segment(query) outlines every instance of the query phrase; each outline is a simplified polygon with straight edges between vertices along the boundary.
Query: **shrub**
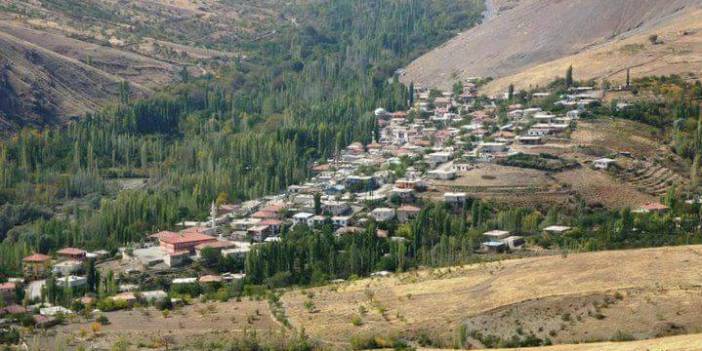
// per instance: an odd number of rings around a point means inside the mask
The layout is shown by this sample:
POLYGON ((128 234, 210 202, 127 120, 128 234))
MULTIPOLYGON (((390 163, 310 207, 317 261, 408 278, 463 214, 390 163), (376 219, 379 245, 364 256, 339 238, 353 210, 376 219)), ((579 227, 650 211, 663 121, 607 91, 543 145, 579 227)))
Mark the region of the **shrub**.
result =
POLYGON ((20 339, 20 335, 19 331, 14 328, 10 328, 12 329, 4 330, 0 330, 0 345, 13 345, 19 343, 20 339))
POLYGON ((97 317, 96 321, 102 325, 106 325, 110 324, 108 317, 103 314, 98 317, 97 317))
POLYGON ((351 323, 355 326, 359 326, 363 325, 363 322, 361 317, 357 315, 352 318, 351 323))
POLYGON ((634 341, 635 339, 631 334, 625 333, 620 330, 619 330, 611 337, 610 341, 618 342, 629 341, 634 341))

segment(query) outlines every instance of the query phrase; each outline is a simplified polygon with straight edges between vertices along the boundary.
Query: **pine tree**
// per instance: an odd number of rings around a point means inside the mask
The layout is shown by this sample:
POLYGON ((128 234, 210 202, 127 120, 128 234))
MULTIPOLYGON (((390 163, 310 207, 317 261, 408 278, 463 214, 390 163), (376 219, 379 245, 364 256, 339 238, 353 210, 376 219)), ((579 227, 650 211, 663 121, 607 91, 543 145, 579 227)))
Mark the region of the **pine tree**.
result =
POLYGON ((565 84, 568 88, 572 87, 574 83, 573 76, 573 65, 569 66, 566 72, 565 79, 565 84))

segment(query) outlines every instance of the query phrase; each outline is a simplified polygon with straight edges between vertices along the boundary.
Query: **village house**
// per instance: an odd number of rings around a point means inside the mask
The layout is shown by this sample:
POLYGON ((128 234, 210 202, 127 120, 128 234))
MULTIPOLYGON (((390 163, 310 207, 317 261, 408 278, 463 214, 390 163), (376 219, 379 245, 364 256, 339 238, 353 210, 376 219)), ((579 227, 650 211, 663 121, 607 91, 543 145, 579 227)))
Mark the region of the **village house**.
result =
POLYGON ((536 137, 541 137, 549 135, 551 133, 551 129, 549 128, 530 128, 527 132, 527 136, 536 137))
POLYGON ((402 202, 410 202, 414 200, 414 193, 415 193, 414 189, 409 189, 393 188, 391 191, 391 198, 393 197, 397 197, 402 202))
POLYGON ((51 271, 55 274, 63 276, 67 276, 79 272, 82 268, 82 262, 77 260, 67 260, 56 263, 53 267, 51 271))
POLYGON ((56 280, 57 285, 66 288, 76 288, 83 287, 87 285, 87 277, 78 276, 72 275, 67 275, 67 276, 60 278, 56 280))
POLYGON ((311 219, 312 227, 318 227, 324 225, 328 218, 322 215, 314 215, 311 219))
POLYGON ((332 216, 331 220, 333 224, 336 228, 349 226, 352 216, 332 216))
POLYGON ((170 267, 175 267, 183 265, 190 261, 190 251, 180 251, 178 252, 168 253, 164 256, 162 258, 163 263, 170 267))
POLYGON ((50 272, 51 264, 51 257, 41 254, 36 253, 34 254, 23 258, 23 272, 25 277, 31 279, 40 278, 46 276, 50 272))
POLYGON ((269 226, 271 234, 276 234, 280 233, 283 223, 283 221, 276 219, 268 219, 260 222, 259 225, 268 226, 269 226))
POLYGON ((369 176, 360 176, 352 175, 347 177, 345 181, 345 185, 348 190, 352 192, 363 192, 377 189, 377 184, 373 177, 369 176))
POLYGON ((522 249, 526 242, 525 241, 523 237, 519 236, 510 236, 506 238, 501 240, 509 250, 518 250, 522 249))
POLYGON ((616 160, 615 160, 608 158, 603 158, 593 161, 593 166, 597 169, 607 170, 610 166, 616 163, 616 160))
POLYGON ((483 236, 487 238, 488 240, 493 241, 500 241, 510 236, 512 234, 508 231, 498 230, 492 230, 487 232, 483 233, 483 236))
POLYGON ((450 152, 435 152, 429 154, 425 156, 425 160, 430 164, 435 166, 436 165, 447 162, 451 159, 452 155, 450 152))
POLYGON ((652 213, 663 214, 668 210, 668 206, 665 205, 657 202, 651 202, 653 203, 648 203, 642 206, 635 211, 637 213, 652 213))
POLYGON ((216 238, 201 233, 195 230, 185 231, 179 233, 164 231, 152 235, 159 240, 160 247, 166 254, 170 255, 183 252, 184 251, 194 255, 195 251, 195 247, 200 244, 216 241, 216 238))
POLYGON ((493 153, 504 152, 507 150, 507 146, 505 143, 491 142, 485 142, 480 144, 479 144, 478 148, 480 152, 487 153, 493 153))
POLYGON ((261 242, 271 233, 270 230, 270 226, 266 225, 259 225, 252 227, 247 230, 247 233, 252 239, 253 240, 257 242, 261 242))
POLYGON ((16 283, 12 282, 7 282, 5 283, 0 283, 0 297, 5 305, 15 302, 16 291, 17 287, 16 283))
POLYGON ((525 145, 539 145, 543 143, 542 137, 538 136, 518 136, 516 139, 520 144, 525 145))
POLYGON ((453 165, 454 168, 459 172, 464 173, 468 172, 473 169, 473 165, 467 162, 455 162, 453 165))
POLYGON ((251 215, 251 218, 262 220, 271 219, 277 219, 280 217, 278 212, 276 211, 268 210, 264 209, 256 212, 251 215))
POLYGON ((126 292, 115 295, 110 298, 115 301, 122 301, 126 302, 128 306, 133 306, 137 301, 137 299, 134 293, 130 292, 126 292))
POLYGON ((86 254, 87 252, 81 249, 69 247, 70 248, 65 248, 60 250, 56 253, 59 259, 62 260, 76 260, 80 261, 85 259, 86 258, 86 254))
POLYGON ((467 197, 467 196, 465 192, 446 192, 448 193, 444 193, 444 201, 448 204, 453 205, 464 206, 466 201, 467 197))
POLYGON ((300 212, 293 215, 292 220, 294 225, 303 224, 308 225, 306 226, 312 227, 313 223, 312 224, 312 219, 314 216, 314 214, 305 212, 300 212))
POLYGON ((374 218, 375 220, 379 222, 383 222, 391 220, 395 217, 395 210, 391 208, 377 208, 372 211, 371 210, 370 216, 374 218))
POLYGON ((198 280, 199 283, 205 285, 215 285, 220 284, 223 282, 223 278, 221 276, 213 275, 205 275, 201 277, 198 280))
POLYGON ((409 221, 411 219, 416 217, 417 215, 421 210, 419 207, 408 205, 403 205, 397 209, 397 217, 399 222, 405 223, 409 221))
POLYGON ((435 170, 429 171, 428 174, 432 179, 441 180, 452 180, 456 178, 456 171, 453 169, 437 169, 435 170))
POLYGON ((350 205, 348 203, 341 201, 327 201, 322 203, 322 212, 327 213, 333 216, 338 216, 346 214, 351 211, 350 205))
POLYGON ((546 112, 538 112, 533 115, 533 119, 538 123, 552 123, 556 117, 556 116, 550 113, 546 112))
POLYGON ((554 226, 549 226, 543 229, 544 233, 554 235, 561 235, 571 230, 571 227, 566 226, 552 225, 554 226))
POLYGON ((481 243, 481 248, 483 252, 492 253, 501 253, 505 252, 507 248, 505 244, 503 242, 499 241, 489 241, 481 243))
POLYGON ((245 231, 249 229, 249 228, 259 224, 263 220, 256 218, 244 218, 242 219, 237 219, 232 221, 230 225, 234 231, 245 231))

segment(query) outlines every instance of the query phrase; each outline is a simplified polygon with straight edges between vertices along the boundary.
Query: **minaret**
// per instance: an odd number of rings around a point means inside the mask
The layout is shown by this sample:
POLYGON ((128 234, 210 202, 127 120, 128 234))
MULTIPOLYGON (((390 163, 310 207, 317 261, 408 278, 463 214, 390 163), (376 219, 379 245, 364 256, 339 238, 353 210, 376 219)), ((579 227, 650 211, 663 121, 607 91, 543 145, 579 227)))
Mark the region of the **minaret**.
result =
POLYGON ((215 205, 215 204, 214 200, 211 205, 210 218, 211 222, 210 225, 212 229, 215 229, 216 227, 216 221, 217 209, 215 205))

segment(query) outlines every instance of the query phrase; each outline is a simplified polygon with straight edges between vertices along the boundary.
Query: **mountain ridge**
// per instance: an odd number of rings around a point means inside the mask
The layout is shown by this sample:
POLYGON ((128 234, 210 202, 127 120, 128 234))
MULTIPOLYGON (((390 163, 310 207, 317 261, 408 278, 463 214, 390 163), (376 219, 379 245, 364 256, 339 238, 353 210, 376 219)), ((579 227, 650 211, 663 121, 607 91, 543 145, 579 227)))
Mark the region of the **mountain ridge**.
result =
MULTIPOLYGON (((503 1, 494 5, 500 8, 497 15, 481 24, 460 34, 445 44, 421 57, 408 65, 402 78, 404 82, 414 82, 421 86, 435 86, 447 89, 456 79, 476 76, 502 78, 526 72, 531 68, 591 50, 658 29, 687 16, 702 5, 702 0, 646 0, 642 1, 626 0, 616 2, 600 0, 581 2, 562 0, 522 0, 518 1, 503 1)), ((489 92, 494 92, 510 84, 503 81, 498 88, 495 84, 489 92)), ((553 76, 530 82, 547 83, 553 76)), ((597 78, 585 75, 584 79, 597 78)), ((514 84, 523 82, 515 79, 514 84)))

